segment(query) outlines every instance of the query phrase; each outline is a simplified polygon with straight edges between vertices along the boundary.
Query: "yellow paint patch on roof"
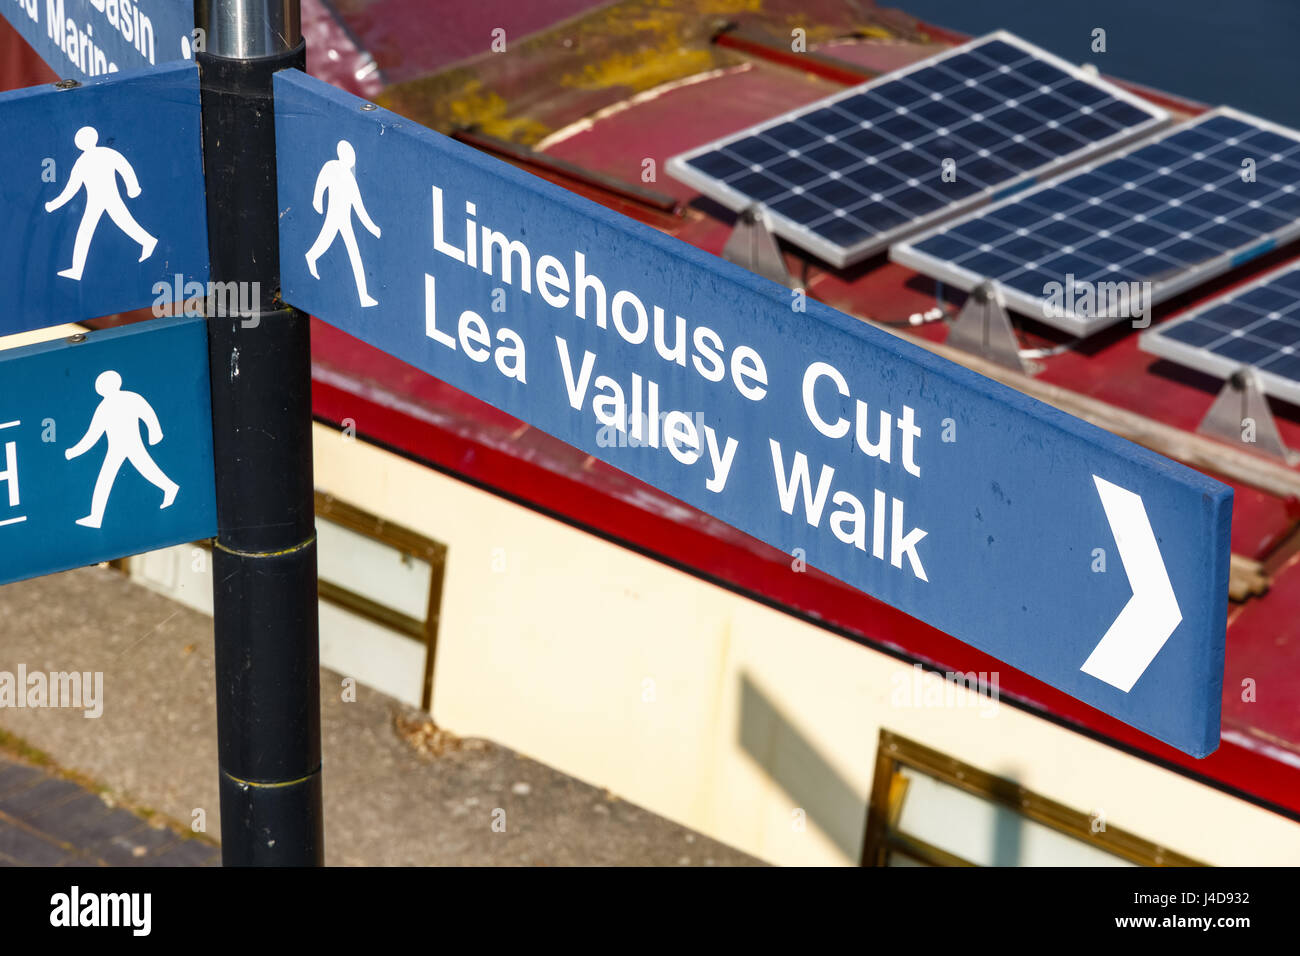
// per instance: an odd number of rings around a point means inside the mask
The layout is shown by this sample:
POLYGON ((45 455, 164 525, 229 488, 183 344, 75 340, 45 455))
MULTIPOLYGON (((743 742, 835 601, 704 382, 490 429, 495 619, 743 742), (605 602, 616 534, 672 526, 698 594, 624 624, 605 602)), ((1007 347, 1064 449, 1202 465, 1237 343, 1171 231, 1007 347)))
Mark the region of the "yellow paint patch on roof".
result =
POLYGON ((711 50, 682 48, 673 37, 665 37, 661 42, 652 47, 612 54, 596 62, 585 64, 580 73, 564 73, 559 80, 562 85, 583 89, 606 89, 622 86, 637 93, 683 77, 709 70, 716 64, 711 50))
MULTIPOLYGON (((550 127, 532 117, 523 115, 511 115, 507 101, 495 91, 485 88, 480 80, 472 77, 460 87, 453 96, 430 96, 424 124, 448 130, 459 127, 476 127, 486 134, 502 139, 520 142, 534 142, 551 133, 550 127)), ((385 97, 379 97, 379 104, 389 107, 385 97)), ((403 91, 409 96, 410 89, 403 91)))

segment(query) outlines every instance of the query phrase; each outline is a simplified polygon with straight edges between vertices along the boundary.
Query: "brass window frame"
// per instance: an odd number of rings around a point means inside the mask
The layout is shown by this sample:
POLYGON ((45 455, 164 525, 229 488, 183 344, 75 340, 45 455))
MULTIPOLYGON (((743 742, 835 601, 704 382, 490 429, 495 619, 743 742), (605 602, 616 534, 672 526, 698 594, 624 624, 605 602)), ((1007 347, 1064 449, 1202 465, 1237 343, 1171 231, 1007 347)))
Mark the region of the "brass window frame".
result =
POLYGON ((347 529, 385 544, 406 555, 423 560, 430 565, 431 575, 425 620, 421 622, 332 582, 317 580, 320 597, 361 617, 423 642, 426 649, 421 695, 421 709, 431 713, 435 666, 448 547, 442 543, 336 498, 329 493, 315 490, 315 514, 347 529))
POLYGON ((890 852, 900 853, 929 864, 943 866, 971 866, 976 865, 896 829, 906 794, 906 781, 897 771, 904 766, 1019 814, 1053 830, 1079 840, 1125 860, 1145 866, 1201 866, 1205 864, 1154 843, 1121 828, 1107 824, 1104 830, 1094 832, 1089 815, 1037 794, 1009 780, 984 771, 886 729, 880 730, 861 862, 863 866, 884 866, 890 852))
MULTIPOLYGON (((426 615, 422 621, 388 607, 346 587, 318 578, 318 597, 355 615, 423 643, 425 647, 425 660, 421 693, 421 709, 431 714, 435 664, 448 548, 442 543, 336 498, 332 494, 315 490, 315 516, 387 545, 403 554, 423 560, 430 565, 431 575, 426 615)), ((109 566, 124 573, 128 571, 128 557, 107 562, 109 566)), ((194 543, 210 551, 212 546, 211 538, 194 543)))

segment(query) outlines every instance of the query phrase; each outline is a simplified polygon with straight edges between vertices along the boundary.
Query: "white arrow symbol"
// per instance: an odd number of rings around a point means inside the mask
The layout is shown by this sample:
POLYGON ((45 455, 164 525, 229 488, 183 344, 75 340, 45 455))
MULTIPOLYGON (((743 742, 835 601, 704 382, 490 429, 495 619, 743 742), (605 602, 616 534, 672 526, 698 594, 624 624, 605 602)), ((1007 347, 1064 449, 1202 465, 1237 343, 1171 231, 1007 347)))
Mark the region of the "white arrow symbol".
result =
POLYGON ((1094 481, 1115 540, 1133 595, 1082 666, 1081 670, 1127 693, 1145 671, 1182 619, 1180 610, 1142 500, 1140 496, 1094 475, 1094 481))

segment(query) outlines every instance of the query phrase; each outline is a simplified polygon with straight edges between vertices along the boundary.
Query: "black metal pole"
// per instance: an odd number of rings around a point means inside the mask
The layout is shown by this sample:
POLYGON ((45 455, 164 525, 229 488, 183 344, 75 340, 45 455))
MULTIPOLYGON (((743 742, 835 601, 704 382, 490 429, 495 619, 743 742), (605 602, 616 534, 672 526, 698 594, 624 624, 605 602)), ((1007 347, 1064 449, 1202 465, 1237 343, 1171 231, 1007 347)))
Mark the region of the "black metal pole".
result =
POLYGON ((307 315, 279 303, 279 256, 272 76, 281 69, 305 66, 296 0, 195 0, 196 25, 204 31, 199 59, 211 278, 225 294, 207 297, 218 533, 213 550, 216 678, 223 864, 228 865, 319 865, 323 862, 316 548, 312 468, 309 328, 307 315), (252 309, 228 308, 231 300, 251 303, 252 309))

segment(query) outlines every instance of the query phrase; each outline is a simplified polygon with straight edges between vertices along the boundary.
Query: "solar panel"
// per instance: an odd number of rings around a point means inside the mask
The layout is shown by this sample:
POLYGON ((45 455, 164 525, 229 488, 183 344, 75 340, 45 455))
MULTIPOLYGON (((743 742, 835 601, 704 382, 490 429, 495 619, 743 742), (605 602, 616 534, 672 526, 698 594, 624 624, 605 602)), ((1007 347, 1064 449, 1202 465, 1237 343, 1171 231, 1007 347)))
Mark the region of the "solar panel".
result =
POLYGON ((1300 404, 1300 262, 1293 262, 1199 306, 1176 319, 1145 332, 1138 341, 1143 350, 1225 379, 1247 365, 1257 370, 1257 379, 1265 393, 1300 404))
POLYGON ((1300 234, 1300 133, 1223 107, 1127 149, 891 248, 891 259, 967 290, 988 279, 997 281, 1010 308, 1082 336, 1143 312, 1133 307, 1135 295, 1146 308, 1214 275, 1220 274, 1300 234), (1129 308, 1102 308, 1126 302, 1129 308))
POLYGON ((1166 112, 1001 30, 852 89, 669 159, 666 169, 674 176, 736 211, 760 204, 774 232, 834 265, 844 267, 886 247, 893 240, 992 199, 1008 188, 1015 188, 1156 129, 1168 121, 1166 112))

